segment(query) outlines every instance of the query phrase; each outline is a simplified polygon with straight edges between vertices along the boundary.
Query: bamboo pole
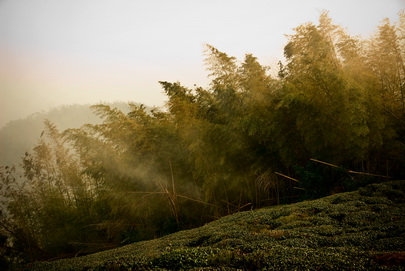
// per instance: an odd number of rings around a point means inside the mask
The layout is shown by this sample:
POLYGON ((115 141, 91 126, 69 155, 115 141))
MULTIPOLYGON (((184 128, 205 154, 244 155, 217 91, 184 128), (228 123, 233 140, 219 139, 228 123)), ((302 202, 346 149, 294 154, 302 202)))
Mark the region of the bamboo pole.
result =
POLYGON ((327 165, 333 167, 338 168, 342 168, 338 166, 333 164, 322 161, 316 159, 310 158, 309 160, 319 163, 327 165))
POLYGON ((310 158, 310 160, 315 162, 330 166, 332 167, 341 169, 347 172, 348 173, 356 174, 361 175, 371 176, 376 177, 387 178, 391 178, 393 177, 381 175, 368 173, 364 172, 353 171, 351 170, 347 170, 343 168, 333 164, 322 161, 312 158, 310 158))
POLYGON ((275 174, 291 180, 299 183, 300 181, 289 176, 282 174, 278 172, 275 172, 275 174))

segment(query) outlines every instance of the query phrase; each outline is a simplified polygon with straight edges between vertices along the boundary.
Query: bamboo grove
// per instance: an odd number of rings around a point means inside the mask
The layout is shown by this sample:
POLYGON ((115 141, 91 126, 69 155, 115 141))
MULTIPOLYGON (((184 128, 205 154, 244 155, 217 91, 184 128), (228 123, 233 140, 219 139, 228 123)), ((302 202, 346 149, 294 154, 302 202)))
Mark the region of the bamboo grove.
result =
POLYGON ((262 66, 256 57, 248 53, 241 62, 210 45, 206 45, 205 57, 211 83, 207 88, 197 87, 190 89, 178 83, 160 82, 167 97, 166 107, 151 109, 131 103, 129 114, 103 104, 92 107, 102 120, 101 124, 85 125, 81 128, 58 131, 52 123, 46 122, 46 129, 33 150, 25 154, 19 167, 2 167, 0 178, 2 212, 0 228, 2 258, 11 261, 29 261, 86 254, 136 241, 153 238, 179 230, 195 227, 230 213, 327 195, 333 193, 352 189, 367 182, 405 177, 405 61, 405 13, 399 13, 399 24, 393 24, 386 18, 369 40, 351 36, 339 26, 334 25, 327 12, 323 12, 317 24, 309 23, 298 26, 285 47, 285 60, 279 63, 277 76, 271 76, 268 67, 262 66))

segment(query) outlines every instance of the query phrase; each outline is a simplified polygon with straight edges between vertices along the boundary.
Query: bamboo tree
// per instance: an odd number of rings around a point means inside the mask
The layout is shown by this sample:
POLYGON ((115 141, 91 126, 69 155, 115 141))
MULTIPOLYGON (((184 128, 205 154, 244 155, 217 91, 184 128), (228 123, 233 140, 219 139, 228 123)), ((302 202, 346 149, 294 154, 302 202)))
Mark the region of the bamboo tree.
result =
POLYGON ((382 25, 379 26, 377 32, 371 41, 369 51, 369 57, 370 65, 374 72, 378 75, 380 86, 380 94, 382 97, 386 110, 396 117, 402 117, 405 112, 404 86, 405 78, 405 66, 403 56, 403 43, 400 42, 400 30, 390 23, 389 19, 385 19, 382 25))

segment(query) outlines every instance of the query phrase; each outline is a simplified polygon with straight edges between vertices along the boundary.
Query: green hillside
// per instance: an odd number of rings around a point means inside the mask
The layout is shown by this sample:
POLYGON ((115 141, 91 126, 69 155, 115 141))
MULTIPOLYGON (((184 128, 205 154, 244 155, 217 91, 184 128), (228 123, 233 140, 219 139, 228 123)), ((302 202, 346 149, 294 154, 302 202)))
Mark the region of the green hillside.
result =
MULTIPOLYGON (((0 270, 23 265, 36 270, 75 270, 204 269, 343 270, 397 269, 404 265, 404 182, 385 183, 381 180, 405 180, 405 11, 399 14, 400 25, 384 20, 369 39, 352 36, 341 26, 335 24, 325 10, 320 14, 318 23, 306 23, 294 28, 284 48, 285 59, 272 71, 249 52, 240 60, 208 44, 204 46, 204 62, 209 73, 210 85, 187 87, 178 82, 159 81, 168 99, 162 108, 149 109, 142 105, 129 103, 126 110, 107 105, 96 105, 91 108, 100 121, 65 130, 50 118, 35 135, 38 140, 15 167, 0 163, 0 238, 0 270), (76 258, 54 263, 34 263, 68 258, 76 258), (354 192, 350 192, 373 183, 378 183, 354 192)), ((18 142, 17 137, 31 134, 24 129, 12 135, 9 146, 18 142)), ((80 114, 67 119, 84 119, 80 114)))
POLYGON ((158 239, 137 243, 87 256, 51 262, 45 262, 27 266, 28 270, 203 270, 405 270, 405 181, 391 181, 386 183, 372 184, 353 192, 342 193, 315 200, 242 212, 227 216, 199 228, 175 233, 158 239))

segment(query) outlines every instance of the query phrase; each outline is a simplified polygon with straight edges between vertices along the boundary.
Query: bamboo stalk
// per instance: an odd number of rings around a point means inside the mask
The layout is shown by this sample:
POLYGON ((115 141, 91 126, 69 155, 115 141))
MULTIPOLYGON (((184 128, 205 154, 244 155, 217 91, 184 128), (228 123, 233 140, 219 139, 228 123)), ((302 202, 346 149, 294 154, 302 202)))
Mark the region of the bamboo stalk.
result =
POLYGON ((249 203, 245 204, 239 207, 238 207, 237 211, 238 209, 238 212, 245 207, 246 207, 250 205, 252 205, 252 203, 249 203))
POLYGON ((275 174, 276 174, 283 177, 291 180, 296 182, 300 182, 300 181, 289 176, 282 174, 278 172, 275 172, 275 174))
MULTIPOLYGON (((153 195, 157 195, 161 194, 166 195, 169 193, 167 192, 161 192, 157 191, 153 192, 143 191, 134 191, 130 192, 125 192, 125 194, 138 194, 153 195)), ((180 194, 176 194, 176 197, 182 198, 199 203, 207 205, 215 206, 214 204, 208 203, 198 199, 196 199, 186 196, 180 194)), ((165 191, 167 191, 166 188, 165 191)))
POLYGON ((387 178, 391 178, 393 177, 381 175, 368 173, 364 172, 353 171, 351 170, 347 170, 343 168, 333 164, 322 161, 316 159, 310 158, 310 160, 315 162, 330 166, 332 167, 341 169, 347 172, 348 173, 356 174, 361 175, 371 176, 376 177, 387 178))
POLYGON ((342 168, 338 166, 333 164, 322 161, 316 159, 310 158, 309 160, 319 163, 327 165, 333 167, 338 168, 342 168))
POLYGON ((373 174, 364 172, 360 172, 349 170, 346 171, 349 173, 363 175, 377 177, 386 178, 390 179, 388 178, 392 178, 393 177, 383 175, 373 174))

